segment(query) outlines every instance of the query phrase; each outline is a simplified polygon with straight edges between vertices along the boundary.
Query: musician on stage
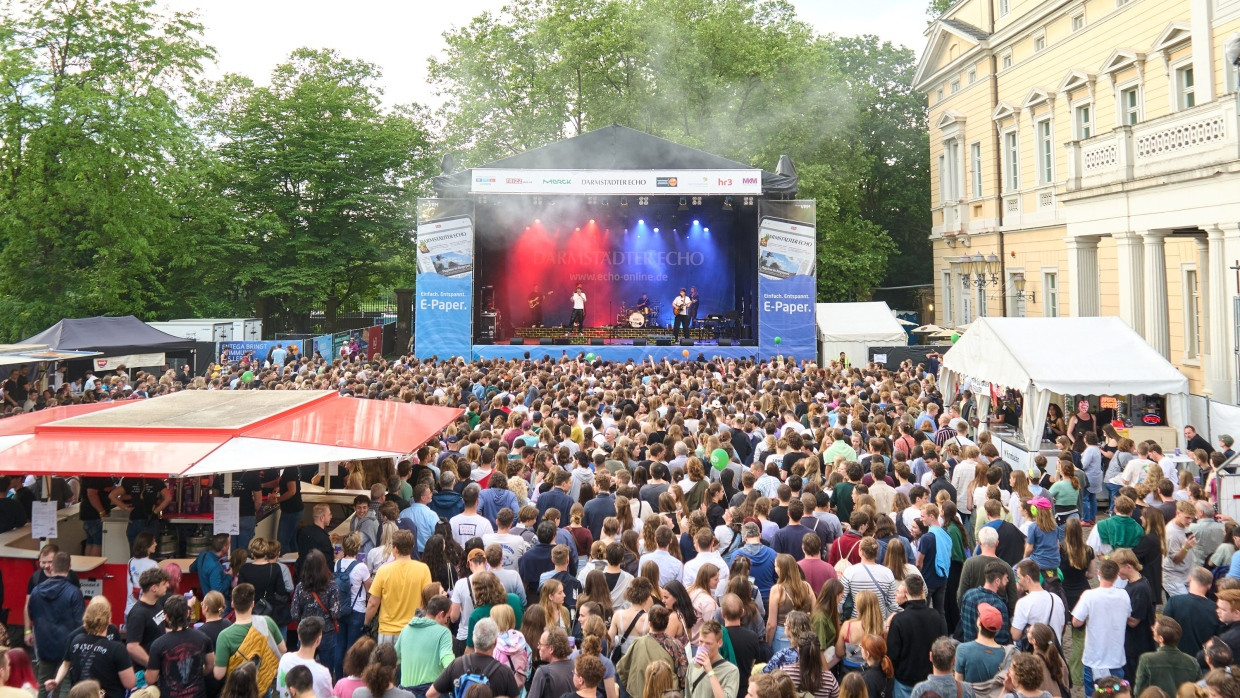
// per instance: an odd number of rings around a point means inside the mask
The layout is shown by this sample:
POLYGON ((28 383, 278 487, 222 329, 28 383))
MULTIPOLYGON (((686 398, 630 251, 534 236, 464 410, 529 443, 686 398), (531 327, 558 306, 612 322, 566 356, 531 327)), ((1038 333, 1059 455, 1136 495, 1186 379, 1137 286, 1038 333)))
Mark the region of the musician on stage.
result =
POLYGON ((699 296, 695 286, 691 286, 688 295, 690 303, 688 310, 688 326, 691 327, 695 326, 699 303, 699 296))
POLYGON ((575 324, 579 333, 583 332, 585 303, 587 299, 581 285, 579 283, 571 297, 572 307, 572 312, 569 325, 570 329, 575 324))
POLYGON ((649 308, 649 301, 647 293, 642 293, 634 308, 635 311, 640 312, 644 314, 648 314, 649 308))
POLYGON ((536 284, 528 297, 528 301, 530 310, 530 323, 532 327, 543 327, 543 313, 542 304, 548 294, 545 294, 540 291, 540 286, 536 284))
POLYGON ((680 336, 680 332, 683 327, 685 336, 689 337, 689 311, 692 301, 690 297, 686 295, 686 289, 681 288, 677 297, 672 301, 672 305, 674 314, 674 326, 673 331, 674 339, 678 340, 680 336))

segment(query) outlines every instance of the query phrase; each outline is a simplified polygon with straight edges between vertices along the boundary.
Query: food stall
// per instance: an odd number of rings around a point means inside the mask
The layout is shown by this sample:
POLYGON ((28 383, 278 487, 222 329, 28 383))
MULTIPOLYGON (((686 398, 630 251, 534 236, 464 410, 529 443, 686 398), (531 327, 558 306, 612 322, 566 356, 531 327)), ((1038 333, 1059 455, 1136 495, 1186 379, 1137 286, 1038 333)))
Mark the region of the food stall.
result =
POLYGON ((970 386, 977 402, 979 429, 987 429, 992 397, 1009 390, 1019 393, 1022 408, 1015 428, 990 428, 995 444, 1004 460, 1029 469, 1038 453, 1045 453, 1052 462, 1059 450, 1046 437, 1047 413, 1052 403, 1062 406, 1066 422, 1079 400, 1088 400, 1095 419, 1123 419, 1124 427, 1117 430, 1135 440, 1154 439, 1169 453, 1178 445, 1187 413, 1188 379, 1118 317, 1010 318, 976 318, 967 331, 943 357, 939 377, 942 394, 951 396, 964 386, 970 386))
MULTIPOLYGON (((236 509, 217 496, 211 501, 211 512, 193 511, 190 504, 201 502, 203 477, 224 476, 223 492, 229 492, 234 472, 373 458, 390 458, 415 451, 463 413, 458 409, 349 398, 332 391, 254 391, 187 391, 147 400, 132 400, 55 408, 0 420, 0 474, 41 476, 138 476, 171 478, 169 486, 182 493, 178 510, 165 516, 166 527, 189 526, 210 533, 228 524, 236 509)), ((50 540, 71 553, 79 550, 84 537, 76 503, 53 512, 37 503, 34 522, 0 535, 0 574, 5 580, 3 606, 10 611, 9 623, 21 623, 26 580, 35 569, 39 547, 50 540), (55 535, 41 540, 34 532, 47 530, 54 518, 55 535)), ((104 518, 103 556, 73 556, 73 564, 87 596, 102 594, 115 601, 124 598, 129 554, 124 516, 104 518)), ((307 483, 303 488, 306 517, 318 500, 348 506, 356 492, 327 490, 307 483)), ((277 524, 278 511, 261 522, 256 535, 272 535, 277 524)), ((119 624, 123 605, 114 603, 114 618, 119 624)))

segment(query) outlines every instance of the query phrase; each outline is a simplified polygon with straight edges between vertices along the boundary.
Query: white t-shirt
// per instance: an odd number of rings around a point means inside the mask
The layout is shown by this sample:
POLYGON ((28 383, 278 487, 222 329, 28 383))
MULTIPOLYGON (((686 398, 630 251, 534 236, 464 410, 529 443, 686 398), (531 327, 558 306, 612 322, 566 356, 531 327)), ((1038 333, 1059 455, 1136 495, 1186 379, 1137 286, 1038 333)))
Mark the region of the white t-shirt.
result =
POLYGON ((1060 597, 1045 590, 1023 596, 1016 603, 1011 623, 1013 628, 1024 631, 1028 626, 1039 623, 1044 623, 1050 626, 1055 632, 1058 638, 1062 641, 1062 632, 1065 625, 1066 606, 1060 597))
POLYGON ((318 698, 332 695, 332 684, 331 675, 328 669, 312 659, 303 659, 295 652, 287 652, 281 657, 278 665, 277 682, 277 690, 280 698, 291 698, 285 681, 288 671, 297 666, 306 666, 311 672, 313 679, 313 694, 318 698))
POLYGON ((127 581, 128 593, 126 598, 125 615, 127 618, 129 612, 135 604, 137 600, 137 596, 140 592, 139 581, 142 573, 150 569, 154 569, 158 567, 158 563, 149 557, 145 558, 131 558, 128 565, 128 577, 127 581))
POLYGON ((482 536, 485 547, 494 544, 500 545, 503 555, 502 569, 517 571, 517 564, 520 557, 529 548, 529 544, 520 536, 512 534, 489 533, 482 536))
POLYGON ((477 514, 469 515, 462 513, 451 518, 449 522, 453 537, 463 548, 471 537, 481 537, 487 534, 494 533, 494 529, 486 518, 477 514))
POLYGON ((586 293, 579 291, 572 294, 572 299, 573 309, 578 310, 584 310, 584 304, 586 301, 586 293))
POLYGON ((1073 618, 1086 622, 1086 636, 1082 660, 1085 666, 1110 669, 1124 667, 1126 660, 1124 648, 1127 620, 1131 613, 1131 603, 1128 595, 1123 589, 1099 587, 1084 591, 1073 612, 1073 618))
MULTIPOLYGON (((350 593, 348 599, 341 599, 342 604, 353 601, 353 611, 365 613, 367 602, 366 594, 362 591, 364 583, 372 576, 365 562, 358 562, 349 573, 350 585, 350 593)), ((345 558, 334 562, 333 572, 348 570, 356 559, 345 558)))
MULTIPOLYGON (((451 592, 450 601, 454 604, 458 604, 461 609, 461 618, 468 620, 475 607, 472 589, 472 577, 468 576, 458 579, 451 592)), ((469 626, 468 622, 461 622, 457 632, 457 639, 464 641, 468 635, 469 626)))

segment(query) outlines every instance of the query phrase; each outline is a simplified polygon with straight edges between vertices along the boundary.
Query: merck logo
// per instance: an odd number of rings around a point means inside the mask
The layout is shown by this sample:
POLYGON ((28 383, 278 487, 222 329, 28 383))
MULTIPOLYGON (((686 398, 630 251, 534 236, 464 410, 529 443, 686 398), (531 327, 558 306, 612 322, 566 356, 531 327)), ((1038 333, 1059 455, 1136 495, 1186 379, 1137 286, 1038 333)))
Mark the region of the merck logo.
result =
POLYGON ((746 177, 742 179, 742 183, 746 185, 754 184, 758 184, 758 178, 754 177, 746 177))

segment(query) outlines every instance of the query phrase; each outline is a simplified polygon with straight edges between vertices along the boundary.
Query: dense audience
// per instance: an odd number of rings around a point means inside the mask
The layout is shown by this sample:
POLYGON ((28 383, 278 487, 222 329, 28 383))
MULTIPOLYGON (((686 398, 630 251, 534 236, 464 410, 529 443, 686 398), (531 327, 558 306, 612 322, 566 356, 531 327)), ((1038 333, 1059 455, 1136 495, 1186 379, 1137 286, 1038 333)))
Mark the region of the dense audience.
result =
POLYGON ((970 390, 944 396, 936 383, 937 357, 897 367, 721 360, 610 362, 568 356, 552 361, 258 359, 213 365, 207 374, 126 372, 13 392, 4 384, 9 413, 72 403, 152 397, 181 390, 335 390, 355 397, 462 407, 464 414, 430 443, 402 460, 350 463, 328 476, 331 486, 359 490, 346 526, 326 507, 303 510, 300 486, 321 479, 318 467, 235 476, 232 494, 242 496, 242 536, 216 538, 194 564, 201 586, 186 590, 150 557, 166 485, 91 478, 69 484, 67 498, 137 510, 124 630, 109 625, 112 604, 98 596, 85 606, 65 552, 46 547, 29 590, 26 642, 38 660, 17 649, 4 656, 3 684, 45 695, 178 696, 376 697, 715 698, 1067 697, 1075 687, 1106 696, 1240 698, 1234 660, 1240 644, 1240 528, 1216 512, 1216 478, 1232 440, 1195 450, 1200 478, 1178 472, 1155 442, 1134 443, 1084 409, 1047 426, 1063 451, 1030 467, 1006 462, 982 425, 970 390), (253 535, 265 505, 283 512, 275 540, 253 535))

